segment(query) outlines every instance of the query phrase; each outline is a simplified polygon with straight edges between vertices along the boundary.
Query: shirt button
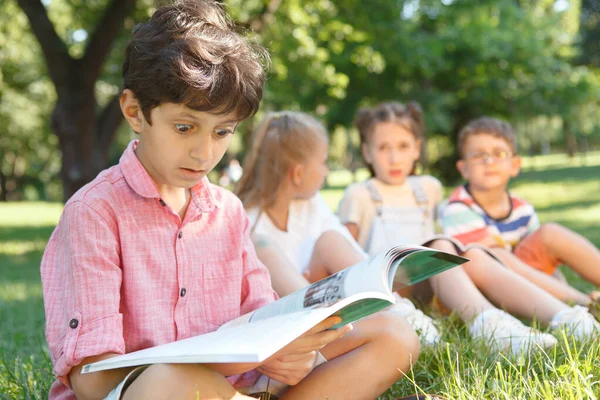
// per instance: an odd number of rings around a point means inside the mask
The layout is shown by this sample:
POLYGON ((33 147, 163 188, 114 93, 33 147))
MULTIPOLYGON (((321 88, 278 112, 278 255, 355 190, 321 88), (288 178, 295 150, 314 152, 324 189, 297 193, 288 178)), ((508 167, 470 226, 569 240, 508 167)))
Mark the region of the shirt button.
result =
POLYGON ((185 290, 187 289, 183 288, 180 291, 180 296, 183 297, 185 296, 187 291, 185 290))
POLYGON ((165 204, 164 200, 160 199, 159 201, 160 205, 164 207, 165 205, 166 207, 166 202, 165 204))
POLYGON ((78 321, 77 319, 73 319, 69 322, 69 326, 73 329, 76 329, 78 326, 78 321))
POLYGON ((181 239, 182 237, 182 232, 181 230, 178 234, 178 238, 181 239))

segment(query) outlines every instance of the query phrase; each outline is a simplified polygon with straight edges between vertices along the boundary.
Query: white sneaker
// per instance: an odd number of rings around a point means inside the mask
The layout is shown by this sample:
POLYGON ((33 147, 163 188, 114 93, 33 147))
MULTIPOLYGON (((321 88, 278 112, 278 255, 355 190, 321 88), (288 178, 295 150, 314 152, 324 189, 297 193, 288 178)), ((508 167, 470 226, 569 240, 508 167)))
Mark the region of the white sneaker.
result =
POLYGON ((518 319, 507 313, 498 309, 492 309, 481 313, 475 317, 473 321, 467 326, 473 339, 491 340, 492 347, 502 351, 507 351, 511 354, 518 354, 523 350, 555 347, 557 340, 552 335, 543 333, 524 325, 518 319))
POLYGON ((564 327, 570 331, 577 339, 585 339, 595 333, 600 333, 600 325, 596 320, 589 312, 587 308, 582 306, 577 305, 562 311, 561 311, 554 316, 550 324, 551 328, 555 329, 557 328, 564 327))
POLYGON ((414 306, 414 304, 409 300, 400 296, 396 293, 393 294, 397 302, 387 309, 405 318, 409 324, 417 333, 421 341, 425 345, 434 345, 440 342, 441 336, 432 319, 414 306))

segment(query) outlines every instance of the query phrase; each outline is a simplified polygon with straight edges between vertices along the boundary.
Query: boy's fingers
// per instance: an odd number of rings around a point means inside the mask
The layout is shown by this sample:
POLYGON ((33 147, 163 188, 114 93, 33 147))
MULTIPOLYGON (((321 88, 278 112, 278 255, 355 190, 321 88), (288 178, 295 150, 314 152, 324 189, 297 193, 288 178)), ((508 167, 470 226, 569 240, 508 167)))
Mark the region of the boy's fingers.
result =
POLYGON ((342 321, 341 317, 337 316, 330 316, 322 321, 306 332, 303 336, 308 336, 328 329, 342 322, 342 321))
POLYGON ((327 330, 315 333, 309 336, 303 336, 296 340, 296 345, 290 352, 286 352, 287 354, 304 353, 314 350, 318 350, 330 343, 340 338, 352 330, 353 328, 352 324, 348 324, 338 329, 332 330, 327 330))

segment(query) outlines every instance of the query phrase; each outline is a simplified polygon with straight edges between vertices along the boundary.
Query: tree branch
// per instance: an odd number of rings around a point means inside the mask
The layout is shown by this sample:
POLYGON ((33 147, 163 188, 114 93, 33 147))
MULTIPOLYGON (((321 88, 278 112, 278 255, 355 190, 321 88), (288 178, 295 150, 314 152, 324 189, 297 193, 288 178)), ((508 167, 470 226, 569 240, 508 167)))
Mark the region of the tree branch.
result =
POLYGON ((53 82, 57 87, 65 84, 69 77, 68 69, 64 67, 73 59, 69 55, 67 47, 57 34, 52 23, 49 19, 45 8, 40 0, 17 0, 19 5, 26 15, 28 19, 33 32, 41 46, 46 62, 49 74, 53 82))
POLYGON ((91 83, 95 82, 100 72, 100 70, 105 60, 113 42, 123 25, 123 22, 135 6, 136 0, 113 0, 107 8, 100 22, 91 35, 82 60, 82 65, 86 73, 86 77, 91 83))

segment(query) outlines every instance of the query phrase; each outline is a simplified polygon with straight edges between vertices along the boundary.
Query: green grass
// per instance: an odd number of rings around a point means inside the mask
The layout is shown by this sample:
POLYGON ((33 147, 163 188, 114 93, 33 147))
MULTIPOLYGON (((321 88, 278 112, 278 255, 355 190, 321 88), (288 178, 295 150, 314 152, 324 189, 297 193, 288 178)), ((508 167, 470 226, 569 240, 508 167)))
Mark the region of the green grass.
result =
MULTIPOLYGON (((446 344, 423 350, 418 362, 407 378, 397 383, 381 399, 390 399, 416 392, 440 393, 451 399, 595 399, 600 397, 600 350, 597 337, 587 342, 578 342, 566 337, 560 337, 560 347, 548 354, 542 353, 526 358, 508 359, 488 351, 483 344, 470 341, 463 325, 455 317, 442 317, 442 330, 446 344)), ((62 208, 61 204, 33 203, 0 203, 0 399, 47 399, 47 392, 53 379, 44 336, 44 315, 39 270, 40 259, 46 243, 59 217, 62 208)), ((542 221, 554 221, 565 225, 583 234, 600 246, 600 152, 588 155, 585 165, 579 158, 572 162, 560 155, 547 156, 525 161, 524 172, 513 185, 513 190, 530 200, 536 206, 542 221)), ((334 188, 323 191, 324 198, 335 210, 343 192, 342 187, 352 181, 352 175, 346 171, 333 171, 328 182, 334 188)), ((567 276, 573 285, 587 291, 592 287, 567 271, 567 276)), ((357 179, 365 179, 367 171, 361 170, 357 173, 357 179)))

